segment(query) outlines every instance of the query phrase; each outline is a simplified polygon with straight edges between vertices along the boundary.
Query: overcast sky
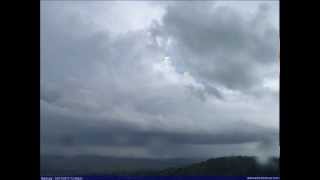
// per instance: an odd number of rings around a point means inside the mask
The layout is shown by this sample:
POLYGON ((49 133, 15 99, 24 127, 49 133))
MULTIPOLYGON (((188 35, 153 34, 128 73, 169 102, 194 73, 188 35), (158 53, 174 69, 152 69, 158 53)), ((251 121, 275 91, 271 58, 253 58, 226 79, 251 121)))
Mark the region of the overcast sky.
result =
POLYGON ((83 154, 105 155, 123 157, 141 157, 156 158, 199 157, 204 158, 233 155, 279 155, 278 141, 279 121, 279 64, 277 60, 277 53, 279 45, 279 5, 277 1, 205 1, 201 2, 131 1, 41 1, 41 152, 70 155, 83 154))

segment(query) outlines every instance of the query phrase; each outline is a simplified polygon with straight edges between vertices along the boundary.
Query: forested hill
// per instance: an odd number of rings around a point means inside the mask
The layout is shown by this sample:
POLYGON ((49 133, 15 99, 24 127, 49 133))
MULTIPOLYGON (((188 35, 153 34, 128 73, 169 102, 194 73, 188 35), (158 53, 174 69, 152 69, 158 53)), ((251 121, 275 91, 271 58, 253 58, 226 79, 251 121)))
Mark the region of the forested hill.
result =
POLYGON ((41 156, 41 176, 49 175, 58 176, 67 175, 71 176, 76 175, 118 175, 147 176, 208 176, 279 176, 279 158, 272 158, 267 164, 259 164, 254 157, 242 156, 225 157, 210 159, 205 161, 188 159, 148 159, 126 158, 118 158, 95 156, 78 156, 72 157, 50 156, 41 156))
POLYGON ((191 175, 198 176, 280 176, 279 163, 279 158, 271 158, 270 161, 264 164, 258 163, 254 157, 233 156, 235 157, 226 157, 211 159, 203 162, 192 164, 191 165, 178 168, 171 168, 156 172, 142 172, 134 174, 136 175, 140 175, 173 176, 193 176, 191 175))

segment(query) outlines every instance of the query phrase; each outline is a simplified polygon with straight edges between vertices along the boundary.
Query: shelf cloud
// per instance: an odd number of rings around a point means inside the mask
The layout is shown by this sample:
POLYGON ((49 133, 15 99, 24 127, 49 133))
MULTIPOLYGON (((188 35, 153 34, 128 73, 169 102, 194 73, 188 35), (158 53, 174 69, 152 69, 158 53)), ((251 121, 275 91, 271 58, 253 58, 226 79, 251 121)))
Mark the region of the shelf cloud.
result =
POLYGON ((245 155, 278 155, 279 93, 279 65, 277 60, 278 34, 278 2, 242 2, 232 3, 206 2, 199 3, 175 2, 72 2, 41 1, 41 153, 54 153, 71 154, 84 153, 120 156, 155 157, 212 157, 236 154, 245 155))

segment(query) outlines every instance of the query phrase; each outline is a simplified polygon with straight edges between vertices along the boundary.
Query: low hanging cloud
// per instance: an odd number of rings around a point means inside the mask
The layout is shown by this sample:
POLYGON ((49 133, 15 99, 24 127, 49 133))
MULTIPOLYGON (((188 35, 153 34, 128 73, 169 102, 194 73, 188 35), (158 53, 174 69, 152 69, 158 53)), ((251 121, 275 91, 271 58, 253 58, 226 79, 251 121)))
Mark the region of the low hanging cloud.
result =
MULTIPOLYGON (((131 14, 137 22, 146 24, 133 25, 129 23, 128 31, 114 32, 118 30, 108 26, 109 18, 103 21, 104 25, 96 27, 101 11, 95 15, 94 11, 97 7, 93 5, 88 7, 80 2, 71 7, 62 2, 41 2, 41 148, 43 153, 60 153, 67 154, 86 153, 119 156, 158 157, 210 157, 237 154, 259 155, 262 146, 270 147, 269 155, 278 155, 278 94, 276 67, 277 29, 265 22, 270 9, 262 4, 253 17, 245 17, 231 6, 216 6, 213 2, 206 6, 199 4, 169 3, 156 6, 159 13, 155 19, 144 19, 145 15, 138 15, 134 8, 142 7, 150 10, 148 3, 137 3, 131 12, 116 15, 128 18, 131 14), (93 19, 82 17, 89 11, 93 19)), ((98 2, 107 9, 120 8, 125 4, 98 2)), ((112 16, 113 11, 106 11, 104 17, 112 16)))

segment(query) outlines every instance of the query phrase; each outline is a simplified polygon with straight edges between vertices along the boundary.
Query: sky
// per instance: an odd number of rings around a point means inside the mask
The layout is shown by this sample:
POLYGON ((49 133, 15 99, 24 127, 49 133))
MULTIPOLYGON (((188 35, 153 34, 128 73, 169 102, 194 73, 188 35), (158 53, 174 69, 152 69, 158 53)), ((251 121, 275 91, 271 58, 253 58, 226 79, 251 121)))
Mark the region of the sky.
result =
POLYGON ((77 155, 86 154, 122 157, 163 158, 206 158, 235 155, 279 156, 278 138, 279 134, 279 61, 277 61, 279 44, 279 1, 202 1, 198 2, 152 1, 41 1, 41 131, 41 153, 46 154, 77 155))

